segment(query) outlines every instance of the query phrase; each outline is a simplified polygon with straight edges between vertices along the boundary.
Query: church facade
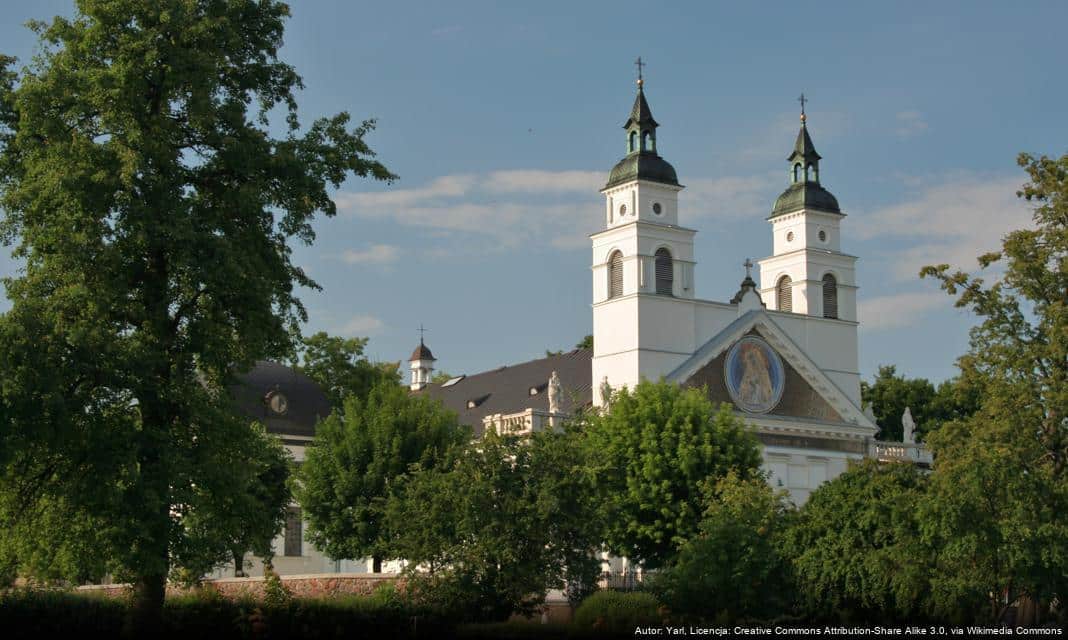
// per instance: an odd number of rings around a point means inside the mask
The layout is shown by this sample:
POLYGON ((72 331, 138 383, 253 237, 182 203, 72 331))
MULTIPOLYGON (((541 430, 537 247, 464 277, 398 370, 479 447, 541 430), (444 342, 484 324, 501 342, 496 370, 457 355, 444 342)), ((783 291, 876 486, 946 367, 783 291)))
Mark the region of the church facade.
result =
POLYGON ((645 378, 704 388, 714 402, 727 402, 756 432, 763 445, 764 463, 773 485, 787 489, 796 503, 802 504, 816 487, 846 470, 849 461, 870 457, 928 462, 927 453, 916 444, 875 442, 875 419, 861 408, 855 256, 842 252, 843 214, 835 197, 822 185, 819 155, 809 134, 804 109, 793 151, 788 154, 786 188, 769 209, 772 253, 754 265, 746 258, 746 273, 736 294, 726 302, 698 297, 698 258, 693 247, 696 230, 686 226, 677 195, 683 190, 673 166, 657 153, 657 124, 640 81, 632 108, 624 126, 627 154, 612 168, 602 191, 604 202, 599 228, 592 236, 592 348, 430 385, 424 369, 435 361, 412 361, 412 389, 441 399, 479 432, 488 429, 517 433, 540 430, 569 413, 570 407, 552 407, 551 398, 538 396, 550 372, 560 369, 563 395, 603 407, 614 388, 632 387, 645 378), (759 284, 752 276, 751 267, 758 266, 759 284))

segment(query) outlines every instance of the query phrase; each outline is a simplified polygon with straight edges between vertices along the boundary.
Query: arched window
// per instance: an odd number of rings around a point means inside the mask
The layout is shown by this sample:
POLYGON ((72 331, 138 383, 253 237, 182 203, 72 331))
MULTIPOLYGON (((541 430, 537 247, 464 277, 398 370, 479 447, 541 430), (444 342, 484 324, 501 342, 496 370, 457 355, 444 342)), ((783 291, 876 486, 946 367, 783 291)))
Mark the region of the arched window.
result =
POLYGON ((823 317, 837 319, 838 317, 837 285, 835 277, 829 273, 824 275, 822 279, 823 301, 823 317))
POLYGON ((818 166, 814 164, 810 166, 810 177, 811 181, 819 183, 818 166))
POLYGON ((793 165, 793 182, 798 182, 801 176, 802 166, 800 163, 793 165))
POLYGON ((673 295, 673 261, 670 252, 665 248, 660 248, 655 253, 655 290, 657 294, 668 295, 673 295))
POLYGON ((634 152, 636 149, 638 139, 638 135, 636 131, 632 131, 629 136, 629 143, 628 152, 634 152))
POLYGON ((649 132, 645 131, 642 135, 642 151, 652 151, 653 149, 651 143, 651 137, 649 132))
POLYGON ((608 265, 608 269, 609 291, 608 295, 609 299, 621 296, 623 292, 623 262, 621 252, 615 250, 609 258, 608 265))
POLYGON ((804 179, 807 183, 810 179, 810 175, 811 165, 806 165, 804 169, 804 179))
POLYGON ((788 312, 792 312, 792 279, 788 276, 784 276, 778 281, 777 288, 777 310, 788 312))

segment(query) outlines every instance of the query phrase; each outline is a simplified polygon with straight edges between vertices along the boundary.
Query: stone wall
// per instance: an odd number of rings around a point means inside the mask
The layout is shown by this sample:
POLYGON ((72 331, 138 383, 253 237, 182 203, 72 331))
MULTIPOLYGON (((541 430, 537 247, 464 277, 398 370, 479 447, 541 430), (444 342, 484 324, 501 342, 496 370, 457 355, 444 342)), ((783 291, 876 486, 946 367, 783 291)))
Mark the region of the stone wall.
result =
MULTIPOLYGON (((389 574, 339 574, 296 575, 280 576, 281 581, 290 591, 294 597, 308 598, 331 597, 341 595, 369 595, 381 584, 395 584, 399 587, 403 588, 403 579, 398 576, 389 574)), ((252 597, 257 599, 263 596, 265 582, 263 577, 207 579, 203 583, 205 589, 213 589, 228 598, 252 597)), ((78 591, 101 593, 114 597, 124 596, 129 586, 124 584, 108 584, 79 586, 78 591)), ((179 595, 188 591, 170 584, 167 588, 167 596, 179 595)))

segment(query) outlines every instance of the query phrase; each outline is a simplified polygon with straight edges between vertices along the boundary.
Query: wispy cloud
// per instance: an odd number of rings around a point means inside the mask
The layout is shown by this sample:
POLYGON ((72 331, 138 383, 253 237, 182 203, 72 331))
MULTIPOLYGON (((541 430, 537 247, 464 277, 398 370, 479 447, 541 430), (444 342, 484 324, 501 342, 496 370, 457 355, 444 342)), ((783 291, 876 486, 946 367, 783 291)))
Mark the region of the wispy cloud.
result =
POLYGON ((928 291, 890 295, 860 300, 858 304, 858 318, 863 331, 881 331, 902 328, 919 324, 927 313, 937 309, 949 308, 952 304, 952 299, 941 291, 935 292, 928 291))
POLYGON ((687 180, 687 187, 680 195, 680 206, 688 217, 714 217, 718 219, 740 219, 770 213, 774 199, 781 189, 784 178, 780 173, 769 173, 761 175, 739 176, 727 176, 715 178, 697 178, 687 180))
POLYGON ((911 110, 906 110, 896 114, 897 126, 895 133, 900 137, 911 137, 919 134, 929 129, 929 126, 924 117, 919 111, 911 110))
MULTIPOLYGON (((589 233, 600 227, 603 203, 598 192, 607 176, 603 171, 553 171, 522 169, 475 174, 460 174, 437 177, 422 185, 406 189, 367 193, 341 192, 336 197, 339 210, 349 215, 367 218, 386 218, 431 233, 476 235, 490 238, 493 242, 489 249, 507 250, 536 238, 557 249, 586 248, 589 233)), ((688 217, 743 218, 769 209, 781 176, 773 174, 687 179, 688 187, 680 196, 688 217)), ((353 251, 346 259, 355 262, 375 258, 388 259, 390 255, 381 250, 373 255, 366 251, 353 251)))
POLYGON ((399 257, 399 251, 396 246, 383 244, 376 244, 360 250, 347 250, 341 255, 341 259, 348 264, 363 264, 386 265, 391 264, 397 261, 399 257))
POLYGON ((353 316, 345 323, 331 331, 333 334, 352 337, 360 336, 361 337, 373 334, 380 330, 384 325, 383 321, 377 317, 369 314, 358 314, 353 316))
POLYGON ((863 239, 889 240, 897 247, 902 240, 906 248, 878 256, 887 261, 894 277, 899 280, 915 279, 923 265, 945 263, 968 270, 977 268, 976 256, 1000 248, 1003 236, 1011 230, 1032 226, 1031 211, 1015 194, 1023 179, 1018 176, 989 177, 971 173, 959 173, 950 176, 926 181, 920 186, 914 186, 902 202, 858 215, 853 232, 863 239))

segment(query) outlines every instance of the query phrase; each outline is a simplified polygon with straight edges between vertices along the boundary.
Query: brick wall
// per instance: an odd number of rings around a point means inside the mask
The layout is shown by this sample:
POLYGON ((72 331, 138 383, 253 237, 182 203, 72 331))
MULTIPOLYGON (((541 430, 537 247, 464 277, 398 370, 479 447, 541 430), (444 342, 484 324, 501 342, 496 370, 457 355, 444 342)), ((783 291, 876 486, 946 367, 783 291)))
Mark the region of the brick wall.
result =
MULTIPOLYGON (((340 595, 370 595, 378 585, 394 583, 403 588, 403 579, 396 575, 382 574, 317 574, 280 576, 281 581, 291 592, 294 597, 310 598, 329 597, 340 595)), ((203 583, 204 588, 213 589, 228 598, 250 597, 259 598, 263 595, 264 577, 208 579, 203 583)), ((119 584, 89 585, 78 587, 79 591, 102 593, 115 597, 125 595, 129 585, 119 584)), ((187 590, 169 584, 167 591, 168 596, 181 594, 187 590)))

